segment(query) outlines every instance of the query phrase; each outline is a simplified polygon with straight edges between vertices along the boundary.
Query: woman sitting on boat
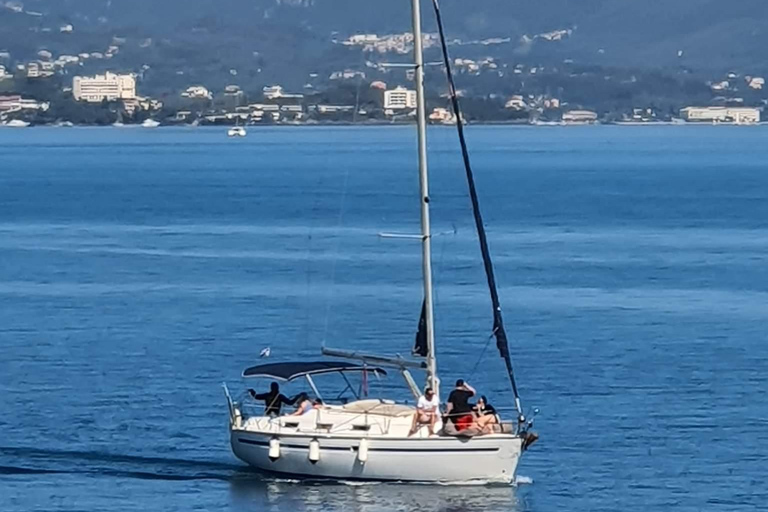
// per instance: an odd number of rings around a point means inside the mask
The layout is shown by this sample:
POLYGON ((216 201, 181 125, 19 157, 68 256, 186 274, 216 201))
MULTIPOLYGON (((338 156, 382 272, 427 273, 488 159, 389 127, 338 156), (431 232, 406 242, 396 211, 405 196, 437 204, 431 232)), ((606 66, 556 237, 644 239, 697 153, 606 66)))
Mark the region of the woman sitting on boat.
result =
POLYGON ((313 407, 313 404, 309 397, 307 393, 303 392, 297 396, 295 401, 296 409, 290 416, 300 416, 305 414, 311 411, 313 407))
POLYGON ((493 425, 499 424, 499 419, 496 410, 492 405, 488 403, 486 396, 482 395, 478 400, 473 409, 475 417, 475 425, 484 433, 493 433, 493 425))
POLYGON ((323 401, 318 398, 313 401, 310 399, 307 393, 302 392, 296 397, 297 409, 289 416, 300 416, 306 414, 310 412, 314 409, 319 409, 323 407, 323 401))

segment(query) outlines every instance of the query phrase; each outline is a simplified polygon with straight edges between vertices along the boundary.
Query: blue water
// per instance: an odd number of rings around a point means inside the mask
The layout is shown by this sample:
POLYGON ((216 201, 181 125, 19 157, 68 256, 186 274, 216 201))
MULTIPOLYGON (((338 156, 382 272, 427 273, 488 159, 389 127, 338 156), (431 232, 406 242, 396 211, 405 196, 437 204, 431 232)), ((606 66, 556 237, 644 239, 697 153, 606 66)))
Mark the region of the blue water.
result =
MULTIPOLYGON (((469 137, 524 404, 542 409, 536 423, 542 439, 523 458, 518 486, 485 487, 397 485, 305 484, 262 475, 245 468, 229 452, 222 381, 242 390, 239 374, 268 345, 274 360, 317 357, 320 345, 408 353, 421 301, 418 245, 412 241, 381 238, 379 232, 417 232, 418 206, 413 128, 288 128, 252 129, 245 140, 228 140, 219 129, 37 129, 0 131, 0 509, 4 511, 202 510, 511 511, 754 510, 768 503, 768 371, 768 127, 608 127, 552 128, 469 127, 469 137)), ((511 401, 501 362, 489 344, 490 308, 453 131, 440 128, 430 130, 439 365, 445 383, 463 376, 508 412, 511 401)))

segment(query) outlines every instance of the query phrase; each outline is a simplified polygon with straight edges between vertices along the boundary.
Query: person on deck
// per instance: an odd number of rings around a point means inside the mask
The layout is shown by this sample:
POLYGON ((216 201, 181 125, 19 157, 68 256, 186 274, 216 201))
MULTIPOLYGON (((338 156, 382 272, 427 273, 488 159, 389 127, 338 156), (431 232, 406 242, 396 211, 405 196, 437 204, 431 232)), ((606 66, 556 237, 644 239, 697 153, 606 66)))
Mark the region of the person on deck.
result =
POLYGON ((478 400, 476 404, 473 408, 475 415, 475 423, 481 430, 484 434, 493 433, 493 426, 499 423, 498 415, 494 407, 488 403, 486 396, 482 395, 478 400))
POLYGON ((434 394, 434 390, 430 387, 427 387, 423 395, 419 397, 411 429, 409 433, 409 437, 416 433, 420 426, 425 424, 428 425, 430 437, 435 434, 435 427, 439 412, 439 398, 434 394))
POLYGON ((290 399, 280 393, 280 389, 277 382, 272 382, 270 388, 269 392, 257 394, 252 388, 248 390, 250 396, 256 400, 263 400, 265 405, 264 416, 279 416, 280 414, 282 405, 294 405, 296 398, 290 399))
POLYGON ((303 392, 296 396, 295 402, 293 402, 297 404, 296 412, 295 410, 290 416, 300 416, 310 412, 311 411, 316 408, 314 403, 309 397, 307 393, 303 392))
POLYGON ((454 425, 457 431, 461 431, 472 426, 474 422, 474 418, 472 412, 472 408, 469 403, 469 399, 477 394, 475 389, 461 379, 457 379, 455 388, 449 395, 446 408, 446 416, 454 425))

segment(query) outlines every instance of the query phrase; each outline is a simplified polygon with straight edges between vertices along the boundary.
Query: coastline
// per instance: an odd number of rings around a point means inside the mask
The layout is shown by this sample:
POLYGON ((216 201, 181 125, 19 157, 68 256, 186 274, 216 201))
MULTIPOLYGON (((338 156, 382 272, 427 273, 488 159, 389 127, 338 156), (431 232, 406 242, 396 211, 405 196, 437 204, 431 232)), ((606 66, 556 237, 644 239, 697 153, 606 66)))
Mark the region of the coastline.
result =
MULTIPOLYGON (((603 127, 607 126, 630 127, 689 126, 694 127, 711 126, 709 127, 728 126, 753 127, 768 125, 768 121, 757 123, 721 123, 670 121, 640 122, 630 121, 581 123, 546 122, 526 123, 495 121, 466 123, 465 126, 501 126, 527 128, 578 127, 603 127)), ((66 129, 99 128, 122 129, 140 129, 149 130, 173 128, 186 129, 227 129, 235 125, 199 125, 174 123, 148 127, 140 124, 107 125, 93 124, 71 124, 51 123, 49 124, 31 124, 27 126, 9 126, 0 124, 0 129, 16 130, 34 128, 57 128, 66 129)), ((249 129, 257 129, 291 127, 317 128, 330 127, 353 127, 357 128, 374 127, 395 127, 412 126, 416 123, 367 122, 363 123, 343 122, 327 122, 325 123, 282 123, 245 125, 249 129)), ((433 123, 428 127, 454 127, 455 124, 433 123)))

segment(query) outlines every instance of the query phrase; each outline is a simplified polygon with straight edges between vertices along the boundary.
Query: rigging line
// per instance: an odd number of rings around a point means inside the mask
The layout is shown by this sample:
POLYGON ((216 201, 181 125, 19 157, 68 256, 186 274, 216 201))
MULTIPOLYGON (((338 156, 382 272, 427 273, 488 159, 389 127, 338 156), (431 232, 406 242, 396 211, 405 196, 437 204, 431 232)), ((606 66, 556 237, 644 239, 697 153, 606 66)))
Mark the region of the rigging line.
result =
POLYGON ((479 366, 483 359, 490 343, 494 338, 496 333, 495 329, 488 337, 486 342, 474 366, 470 372, 470 378, 473 379, 479 366))
POLYGON ((331 306, 331 298, 335 283, 337 265, 339 248, 341 243, 342 236, 338 231, 341 227, 343 222, 350 171, 350 167, 345 165, 345 172, 339 211, 337 222, 337 233, 336 242, 333 254, 331 274, 331 283, 326 294, 326 307, 322 340, 322 345, 325 345, 328 329, 331 306))
POLYGON ((467 146, 464 134, 462 117, 449 57, 440 8, 437 0, 432 0, 441 46, 442 53, 453 111, 456 119, 457 134, 459 139, 472 207, 485 270, 493 307, 493 326, 499 352, 504 360, 515 399, 515 405, 520 417, 523 417, 522 407, 514 374, 506 333, 504 329, 503 321, 488 244, 481 213, 467 146))

